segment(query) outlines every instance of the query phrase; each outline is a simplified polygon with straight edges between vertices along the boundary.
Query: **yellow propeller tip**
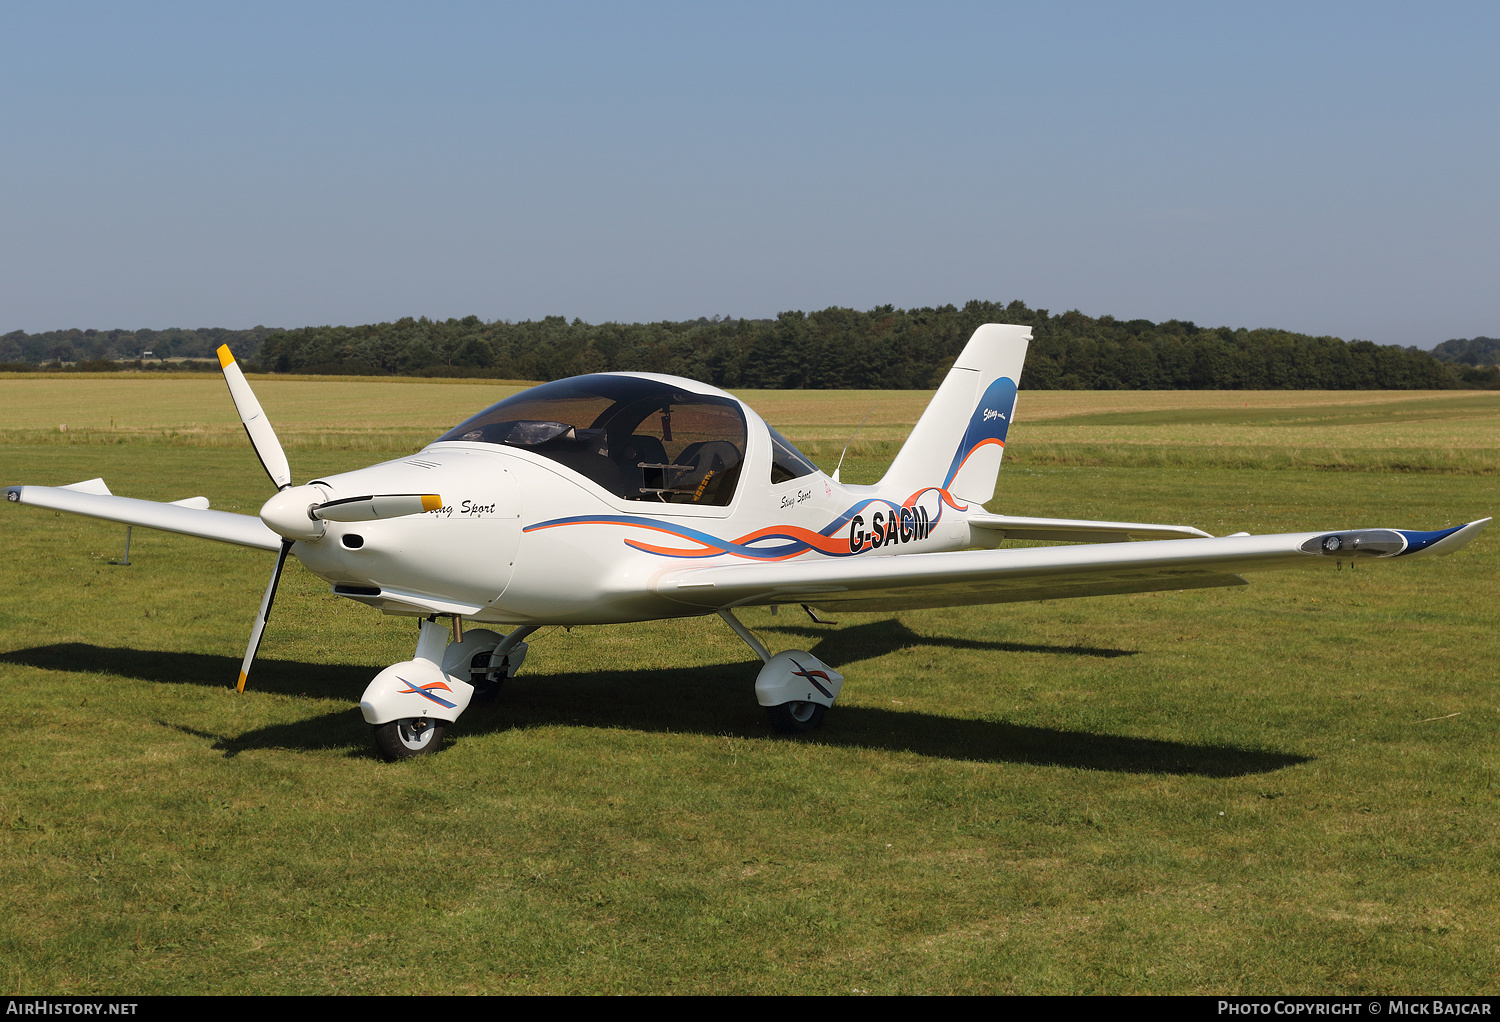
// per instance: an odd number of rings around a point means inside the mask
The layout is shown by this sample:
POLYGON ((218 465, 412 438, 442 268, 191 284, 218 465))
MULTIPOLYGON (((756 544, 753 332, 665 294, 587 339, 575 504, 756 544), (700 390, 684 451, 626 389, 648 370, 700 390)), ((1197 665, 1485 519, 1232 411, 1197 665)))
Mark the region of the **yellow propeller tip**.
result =
POLYGON ((234 358, 227 344, 219 346, 217 353, 220 362, 221 368, 226 368, 235 362, 234 358))
POLYGON ((427 494, 421 496, 422 506, 424 511, 432 511, 440 509, 443 505, 442 497, 438 495, 427 494))

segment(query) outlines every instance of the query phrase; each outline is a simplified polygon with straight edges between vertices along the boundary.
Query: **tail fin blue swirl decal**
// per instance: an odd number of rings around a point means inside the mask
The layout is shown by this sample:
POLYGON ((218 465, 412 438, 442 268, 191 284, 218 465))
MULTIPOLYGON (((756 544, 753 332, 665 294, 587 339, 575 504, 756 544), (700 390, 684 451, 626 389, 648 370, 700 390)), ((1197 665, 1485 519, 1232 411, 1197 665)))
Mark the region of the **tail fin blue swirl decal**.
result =
POLYGON ((945 489, 950 487, 961 469, 974 452, 987 445, 997 445, 1003 449, 1016 402, 1018 388, 1015 381, 1007 377, 1000 377, 988 386, 972 415, 963 439, 953 457, 942 485, 945 489))

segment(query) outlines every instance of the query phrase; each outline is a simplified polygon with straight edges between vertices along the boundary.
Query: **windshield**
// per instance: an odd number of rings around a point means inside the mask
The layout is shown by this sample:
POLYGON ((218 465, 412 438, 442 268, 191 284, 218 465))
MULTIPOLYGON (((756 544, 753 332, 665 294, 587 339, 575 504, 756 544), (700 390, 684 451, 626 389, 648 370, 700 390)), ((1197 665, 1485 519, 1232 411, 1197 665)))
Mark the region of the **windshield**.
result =
POLYGON ((492 443, 532 451, 576 471, 617 496, 633 500, 727 506, 733 497, 746 445, 746 425, 738 403, 732 399, 696 394, 663 382, 626 376, 592 375, 553 382, 531 388, 488 408, 441 436, 438 440, 492 443))

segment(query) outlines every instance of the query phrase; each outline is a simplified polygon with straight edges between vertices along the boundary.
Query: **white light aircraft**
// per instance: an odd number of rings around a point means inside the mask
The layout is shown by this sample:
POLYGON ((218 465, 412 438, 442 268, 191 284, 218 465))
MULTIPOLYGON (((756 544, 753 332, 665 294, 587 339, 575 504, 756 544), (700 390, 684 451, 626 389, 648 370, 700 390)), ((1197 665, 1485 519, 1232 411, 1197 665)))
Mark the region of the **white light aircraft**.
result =
POLYGON ((1245 585, 1241 572, 1446 554, 1468 543, 1491 519, 1442 530, 1362 529, 1216 538, 1187 526, 1021 517, 989 513, 1031 331, 1021 326, 985 325, 976 330, 880 483, 854 486, 824 474, 744 403, 720 389, 682 378, 638 372, 590 375, 534 386, 465 420, 415 455, 296 485, 277 437, 227 346, 218 351, 228 387, 252 444, 277 490, 256 517, 210 510, 202 497, 168 504, 116 496, 98 479, 63 487, 16 486, 5 491, 11 501, 277 552, 237 682, 243 692, 289 553, 346 598, 420 621, 414 657, 379 672, 359 702, 381 754, 392 759, 432 752, 476 696, 488 696, 520 667, 536 629, 716 614, 764 661, 753 688, 776 730, 793 732, 815 729, 841 692, 843 676, 804 650, 771 651, 736 618, 735 609, 755 605, 881 611, 1245 585), (998 549, 1006 538, 1061 541, 1064 545, 998 549))

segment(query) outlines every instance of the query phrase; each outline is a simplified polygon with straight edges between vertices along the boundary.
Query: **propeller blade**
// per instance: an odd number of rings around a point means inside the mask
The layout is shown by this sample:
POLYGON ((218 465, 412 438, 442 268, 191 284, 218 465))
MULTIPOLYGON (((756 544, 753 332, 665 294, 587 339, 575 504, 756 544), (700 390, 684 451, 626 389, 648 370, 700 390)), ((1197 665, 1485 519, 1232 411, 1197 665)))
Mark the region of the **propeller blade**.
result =
POLYGON ((288 460, 264 412, 227 345, 222 345, 216 350, 229 391, 257 456, 274 485, 281 489, 290 485, 291 478, 288 460))
POLYGON ((444 505, 441 496, 433 494, 397 494, 393 495, 374 495, 340 499, 324 503, 311 508, 309 513, 315 520, 345 523, 373 521, 413 515, 440 509, 444 505))
POLYGON ((240 694, 244 691, 248 675, 262 638, 274 598, 285 563, 294 541, 289 538, 282 542, 272 575, 259 610, 239 674, 236 689, 240 694))

